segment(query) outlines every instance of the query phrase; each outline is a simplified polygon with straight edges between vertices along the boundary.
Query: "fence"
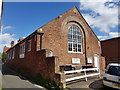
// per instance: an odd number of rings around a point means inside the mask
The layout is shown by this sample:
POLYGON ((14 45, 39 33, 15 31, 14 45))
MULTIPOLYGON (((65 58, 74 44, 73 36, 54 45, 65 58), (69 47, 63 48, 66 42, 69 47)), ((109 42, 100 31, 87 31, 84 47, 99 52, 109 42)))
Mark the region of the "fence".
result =
POLYGON ((100 69, 98 68, 90 68, 88 69, 82 69, 78 70, 64 71, 64 73, 65 75, 75 73, 79 73, 84 72, 84 75, 80 76, 73 77, 71 78, 67 78, 65 81, 67 82, 79 79, 84 78, 85 78, 86 82, 87 80, 87 78, 90 77, 98 75, 100 78, 100 69), (98 71, 96 72, 95 72, 91 74, 87 74, 87 71, 98 71))

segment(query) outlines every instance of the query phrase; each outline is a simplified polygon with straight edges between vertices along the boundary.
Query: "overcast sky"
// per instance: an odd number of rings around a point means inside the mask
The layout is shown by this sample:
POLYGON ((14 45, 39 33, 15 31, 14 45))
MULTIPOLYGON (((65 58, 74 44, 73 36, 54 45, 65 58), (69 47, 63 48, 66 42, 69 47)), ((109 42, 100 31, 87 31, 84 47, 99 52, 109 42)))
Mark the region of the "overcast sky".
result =
POLYGON ((118 0, 97 0, 97 3, 96 0, 80 0, 80 2, 16 2, 5 2, 4 5, 2 21, 2 35, 0 35, 0 42, 2 43, 0 47, 0 52, 2 52, 3 46, 7 46, 10 47, 10 42, 13 41, 17 42, 17 40, 21 37, 25 37, 32 33, 33 32, 38 28, 55 18, 61 14, 65 12, 75 6, 77 7, 86 20, 100 40, 103 40, 111 38, 118 37, 119 32, 118 29, 118 24, 119 26, 118 19, 118 0))

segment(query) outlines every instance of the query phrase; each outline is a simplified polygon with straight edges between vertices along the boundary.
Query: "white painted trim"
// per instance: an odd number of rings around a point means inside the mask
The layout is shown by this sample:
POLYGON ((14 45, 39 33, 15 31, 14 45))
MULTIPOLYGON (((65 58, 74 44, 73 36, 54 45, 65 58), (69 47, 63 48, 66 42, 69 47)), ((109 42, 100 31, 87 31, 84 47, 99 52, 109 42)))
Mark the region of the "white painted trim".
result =
POLYGON ((75 54, 79 53, 77 54, 83 54, 83 52, 78 52, 68 51, 68 53, 77 53, 75 54))
POLYGON ((98 72, 99 68, 90 68, 88 69, 84 69, 74 70, 68 71, 64 71, 64 74, 68 74, 77 72, 88 71, 97 70, 98 72))
POLYGON ((67 82, 74 80, 84 78, 86 78, 86 82, 87 81, 87 77, 96 76, 100 74, 101 73, 95 73, 93 74, 81 76, 79 76, 71 78, 66 79, 66 83, 67 82))

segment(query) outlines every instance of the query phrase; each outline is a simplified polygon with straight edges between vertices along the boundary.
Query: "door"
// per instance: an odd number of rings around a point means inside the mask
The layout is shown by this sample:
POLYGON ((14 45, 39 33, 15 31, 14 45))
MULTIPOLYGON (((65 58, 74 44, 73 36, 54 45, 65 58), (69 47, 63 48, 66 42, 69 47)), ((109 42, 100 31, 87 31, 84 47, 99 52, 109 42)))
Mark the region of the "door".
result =
POLYGON ((100 67, 99 61, 99 57, 96 53, 94 56, 94 67, 99 68, 100 68, 99 65, 100 67))

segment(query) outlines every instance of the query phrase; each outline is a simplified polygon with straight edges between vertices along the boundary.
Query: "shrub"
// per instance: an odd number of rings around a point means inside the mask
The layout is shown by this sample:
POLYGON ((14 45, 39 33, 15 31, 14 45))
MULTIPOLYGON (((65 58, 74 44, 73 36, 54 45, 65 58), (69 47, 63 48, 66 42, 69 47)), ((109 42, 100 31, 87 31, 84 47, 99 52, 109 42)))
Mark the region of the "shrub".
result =
POLYGON ((37 84, 42 86, 50 90, 52 89, 59 90, 61 89, 56 85, 56 83, 55 82, 50 80, 51 79, 45 79, 39 74, 35 75, 34 77, 30 78, 31 80, 37 84))

